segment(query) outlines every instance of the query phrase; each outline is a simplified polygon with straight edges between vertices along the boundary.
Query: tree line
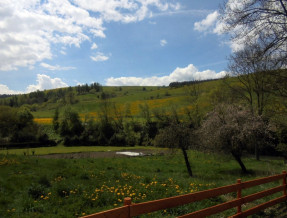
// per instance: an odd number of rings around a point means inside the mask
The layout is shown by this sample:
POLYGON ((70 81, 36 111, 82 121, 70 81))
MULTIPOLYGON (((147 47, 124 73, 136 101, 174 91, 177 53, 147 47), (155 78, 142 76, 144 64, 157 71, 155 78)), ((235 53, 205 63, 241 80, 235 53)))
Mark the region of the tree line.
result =
POLYGON ((8 106, 0 106, 0 142, 1 148, 12 147, 32 147, 47 146, 51 146, 55 145, 55 142, 50 140, 48 136, 44 130, 38 125, 33 121, 33 116, 29 108, 25 107, 15 108, 8 106))
POLYGON ((30 105, 31 110, 36 110, 38 105, 47 102, 59 103, 64 104, 73 104, 78 102, 76 95, 80 95, 88 93, 94 93, 102 92, 102 85, 96 82, 89 85, 88 84, 80 85, 73 87, 55 89, 51 90, 39 91, 32 92, 28 94, 10 95, 0 95, 0 105, 4 105, 12 107, 19 107, 23 105, 30 105))
POLYGON ((169 85, 169 87, 173 87, 176 88, 185 86, 189 85, 202 83, 211 81, 215 81, 219 79, 207 79, 205 80, 193 80, 189 81, 177 82, 171 82, 169 85))
POLYGON ((104 146, 133 146, 137 145, 146 146, 154 146, 174 148, 178 148, 182 151, 190 177, 192 172, 188 158, 187 149, 194 149, 206 152, 206 151, 219 152, 230 154, 238 163, 243 172, 247 173, 247 169, 242 160, 242 156, 247 153, 252 154, 285 155, 278 149, 278 145, 286 142, 287 127, 284 134, 279 133, 272 122, 259 115, 255 115, 250 109, 239 104, 219 103, 214 106, 214 109, 204 116, 201 116, 193 111, 188 111, 183 115, 179 115, 175 107, 168 111, 164 109, 155 109, 151 110, 147 104, 139 105, 140 111, 140 119, 134 119, 128 112, 124 112, 117 107, 114 103, 107 101, 103 101, 98 120, 87 117, 82 120, 77 112, 68 107, 63 112, 59 120, 59 110, 55 111, 53 122, 53 129, 61 136, 65 146, 95 146, 99 145, 104 146))
MULTIPOLYGON (((174 148, 179 148, 182 152, 190 177, 192 173, 187 153, 187 149, 228 153, 237 161, 243 172, 248 172, 242 160, 242 156, 246 153, 260 155, 258 154, 280 155, 285 156, 284 149, 287 145, 287 128, 280 126, 265 113, 261 114, 256 113, 243 101, 239 101, 240 97, 234 94, 233 90, 223 79, 222 89, 217 89, 210 93, 210 99, 213 103, 213 109, 206 114, 202 113, 198 104, 200 88, 197 83, 186 87, 192 107, 184 109, 184 114, 179 114, 177 109, 173 105, 170 109, 160 108, 151 109, 147 104, 139 104, 140 116, 136 117, 132 116, 130 105, 126 105, 124 109, 108 99, 101 99, 97 119, 88 116, 82 117, 69 106, 65 106, 63 110, 56 109, 53 118, 53 130, 61 138, 60 142, 67 146, 133 146, 137 145, 146 146, 154 146, 174 148)), ((29 108, 25 106, 19 107, 1 106, 0 127, 1 146, 28 146, 32 144, 44 146, 57 144, 50 140, 44 130, 33 122, 33 117, 29 108)))

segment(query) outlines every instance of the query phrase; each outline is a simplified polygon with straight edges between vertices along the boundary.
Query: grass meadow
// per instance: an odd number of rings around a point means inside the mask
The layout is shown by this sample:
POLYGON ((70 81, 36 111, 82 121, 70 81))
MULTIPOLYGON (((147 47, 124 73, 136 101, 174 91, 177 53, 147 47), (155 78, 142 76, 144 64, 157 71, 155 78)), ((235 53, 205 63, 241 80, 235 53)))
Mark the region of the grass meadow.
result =
MULTIPOLYGON (((8 155, 0 154, 0 211, 1 217, 78 217, 117 207, 122 206, 124 197, 131 197, 133 202, 143 202, 213 188, 235 183, 239 177, 244 181, 281 173, 286 167, 282 160, 262 157, 261 161, 257 161, 252 157, 243 159, 250 172, 245 175, 241 174, 240 169, 236 162, 228 156, 202 153, 195 151, 188 151, 194 177, 188 177, 181 152, 170 155, 158 156, 105 158, 89 159, 44 159, 34 156, 24 156, 21 152, 17 155, 8 155)), ((236 193, 232 193, 197 203, 190 204, 145 215, 140 217, 173 217, 236 198, 236 193)), ((230 209, 219 216, 226 217, 233 214, 236 210, 230 209)), ((276 215, 276 209, 269 209, 266 216, 276 215)), ((260 185, 259 190, 265 189, 271 185, 260 185)), ((256 190, 252 189, 243 192, 243 196, 256 190)), ((254 205, 254 203, 245 204, 245 209, 254 205)), ((263 217, 262 213, 257 217, 263 217)))
POLYGON ((107 146, 77 146, 67 147, 61 144, 60 145, 49 147, 26 148, 18 149, 4 149, 0 150, 0 155, 24 155, 25 152, 25 155, 38 155, 59 154, 74 153, 89 152, 96 152, 115 151, 126 150, 147 149, 157 149, 154 147, 148 146, 142 147, 144 146, 125 147, 107 146))

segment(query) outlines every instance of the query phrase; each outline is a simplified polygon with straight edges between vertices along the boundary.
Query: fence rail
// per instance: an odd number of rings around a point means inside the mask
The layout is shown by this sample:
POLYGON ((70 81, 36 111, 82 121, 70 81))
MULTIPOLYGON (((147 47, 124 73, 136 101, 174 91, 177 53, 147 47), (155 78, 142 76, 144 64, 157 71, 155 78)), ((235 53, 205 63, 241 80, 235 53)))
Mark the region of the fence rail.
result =
POLYGON ((281 174, 262 178, 244 182, 241 182, 241 179, 237 179, 237 183, 221 187, 189 194, 172 197, 141 203, 132 203, 130 198, 124 198, 124 206, 110 210, 105 211, 83 217, 84 218, 112 218, 116 217, 123 218, 128 218, 170 208, 183 205, 226 194, 233 192, 237 192, 237 198, 233 200, 210 207, 181 216, 178 218, 197 217, 203 217, 219 213, 232 208, 237 207, 237 213, 231 217, 233 218, 246 217, 262 210, 266 208, 287 200, 286 171, 281 174), (280 180, 282 180, 282 185, 277 186, 266 190, 242 197, 242 190, 245 189, 280 180), (282 192, 282 196, 271 200, 244 211, 242 211, 242 205, 259 199, 279 192, 282 192))

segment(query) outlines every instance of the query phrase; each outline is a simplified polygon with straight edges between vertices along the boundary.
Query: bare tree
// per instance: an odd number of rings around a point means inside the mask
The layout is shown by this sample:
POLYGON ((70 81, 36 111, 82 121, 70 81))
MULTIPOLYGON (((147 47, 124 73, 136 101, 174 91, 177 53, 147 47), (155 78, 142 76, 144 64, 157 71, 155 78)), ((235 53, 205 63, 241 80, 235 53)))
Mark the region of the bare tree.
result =
POLYGON ((233 40, 237 41, 241 41, 245 39, 250 40, 256 40, 261 36, 268 40, 266 44, 265 51, 273 52, 274 50, 277 54, 279 50, 280 51, 286 54, 287 38, 287 0, 227 0, 221 8, 222 20, 226 31, 231 32, 233 40))
MULTIPOLYGON (((268 67, 271 72, 269 72, 273 77, 269 82, 269 90, 281 96, 287 97, 287 71, 281 69, 286 69, 287 59, 287 0, 227 0, 221 8, 221 22, 223 29, 231 35, 231 40, 240 48, 248 48, 251 44, 256 44, 258 53, 258 49, 260 46, 260 55, 257 54, 255 60, 253 57, 253 62, 258 61, 258 57, 261 56, 259 60, 260 64, 264 64, 267 58, 267 63, 270 63, 270 60, 275 58, 278 63, 271 67, 273 68, 268 67)), ((238 58, 243 55, 242 53, 238 55, 232 56, 231 59, 238 58)), ((259 69, 263 71, 267 70, 266 67, 259 69)), ((271 62, 274 65, 273 59, 271 62)))
POLYGON ((248 148, 257 146, 262 147, 268 142, 271 137, 268 125, 264 122, 260 116, 255 116, 249 111, 243 109, 239 107, 232 105, 227 105, 223 104, 217 106, 213 111, 208 114, 207 119, 203 123, 201 128, 199 131, 200 138, 202 139, 202 147, 209 150, 220 152, 226 152, 231 154, 241 167, 243 173, 248 172, 244 164, 241 159, 243 152, 247 150, 248 148))
POLYGON ((258 115, 262 115, 264 109, 268 101, 269 94, 272 88, 272 84, 274 81, 274 69, 281 69, 284 63, 281 58, 274 55, 267 55, 264 51, 265 46, 264 45, 265 39, 258 39, 258 43, 254 44, 246 44, 243 50, 238 51, 231 55, 229 63, 229 69, 233 75, 239 80, 240 84, 239 86, 231 87, 237 94, 247 101, 249 105, 252 112, 257 112, 258 115))

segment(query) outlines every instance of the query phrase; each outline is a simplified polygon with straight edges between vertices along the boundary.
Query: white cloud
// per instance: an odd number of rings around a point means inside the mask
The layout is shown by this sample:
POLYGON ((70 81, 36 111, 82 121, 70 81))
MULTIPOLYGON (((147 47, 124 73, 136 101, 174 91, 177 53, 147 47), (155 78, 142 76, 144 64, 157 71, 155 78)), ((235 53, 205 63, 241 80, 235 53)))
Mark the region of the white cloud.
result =
POLYGON ((160 44, 163 48, 167 43, 167 41, 165 39, 161 39, 163 40, 160 40, 160 44))
POLYGON ((91 29, 90 31, 93 35, 95 37, 106 38, 106 35, 104 33, 104 29, 96 30, 98 29, 91 29))
POLYGON ((93 43, 91 47, 91 50, 97 49, 98 47, 96 43, 93 43))
POLYGON ((8 88, 8 86, 1 84, 0 85, 0 94, 21 94, 24 92, 11 90, 8 88))
POLYGON ((43 90, 54 89, 64 87, 68 87, 68 85, 59 78, 52 78, 47 75, 43 74, 37 74, 37 84, 33 85, 29 85, 26 90, 27 94, 28 93, 39 90, 43 90))
MULTIPOLYGON (((127 23, 140 21, 148 17, 152 17, 153 12, 170 11, 174 11, 179 9, 181 5, 167 3, 163 0, 99 0, 95 1, 91 0, 45 0, 47 1, 31 0, 28 1, 22 0, 13 1, 9 0, 0 0, 0 71, 16 70, 20 67, 30 67, 46 59, 51 59, 55 56, 51 48, 53 44, 59 44, 65 46, 74 46, 79 47, 85 41, 97 37, 106 38, 104 23, 110 21, 127 23)), ((60 49, 60 54, 66 54, 66 50, 60 49)))
POLYGON ((63 71, 77 69, 74 67, 62 67, 58 65, 52 66, 54 65, 50 65, 46 63, 42 63, 39 65, 49 70, 54 71, 58 71, 62 70, 63 71))
POLYGON ((50 76, 43 74, 37 74, 37 83, 35 84, 30 85, 26 88, 25 92, 23 91, 17 91, 9 89, 10 88, 6 85, 0 84, 0 94, 21 94, 33 92, 39 90, 44 90, 60 88, 64 87, 68 87, 68 85, 59 78, 51 78, 50 76))
POLYGON ((218 11, 214 11, 213 13, 208 14, 206 18, 198 22, 195 22, 194 25, 194 29, 201 32, 209 31, 210 29, 214 28, 214 27, 216 24, 217 20, 219 16, 219 15, 218 11))
POLYGON ((213 33, 219 35, 226 33, 226 31, 225 29, 226 25, 223 20, 220 19, 220 15, 218 11, 214 11, 214 12, 208 14, 205 19, 202 20, 194 23, 194 30, 196 30, 200 32, 209 33, 213 33))
MULTIPOLYGON (((221 34, 227 33, 225 27, 226 29, 226 23, 222 20, 219 19, 220 14, 216 11, 212 13, 208 14, 206 18, 198 22, 194 22, 194 30, 196 30, 200 32, 217 34, 218 35, 223 35, 221 34)), ((231 48, 232 52, 235 52, 240 50, 244 48, 244 42, 245 38, 243 37, 242 39, 238 40, 231 40, 222 44, 227 44, 231 48)), ((235 0, 234 4, 230 6, 233 7, 240 7, 241 3, 237 0, 235 0)), ((240 27, 237 28, 240 29, 240 27)))
POLYGON ((195 80, 216 79, 224 77, 227 73, 228 72, 223 71, 216 73, 217 72, 211 70, 199 71, 198 70, 194 65, 191 64, 184 68, 176 68, 173 72, 166 76, 158 77, 156 76, 143 78, 141 77, 121 77, 117 78, 111 77, 106 80, 106 85, 109 86, 157 86, 168 85, 172 82, 178 82, 195 80))
POLYGON ((106 61, 110 58, 109 57, 104 55, 104 54, 99 52, 96 56, 90 56, 90 57, 93 61, 98 62, 106 61))
POLYGON ((91 0, 74 0, 75 4, 80 7, 86 10, 99 13, 101 18, 105 21, 109 22, 111 21, 122 22, 126 23, 140 21, 148 17, 152 17, 152 10, 161 11, 169 11, 167 10, 173 11, 181 9, 179 3, 174 4, 170 3, 163 3, 166 1, 160 0, 99 0, 95 1, 91 0))

